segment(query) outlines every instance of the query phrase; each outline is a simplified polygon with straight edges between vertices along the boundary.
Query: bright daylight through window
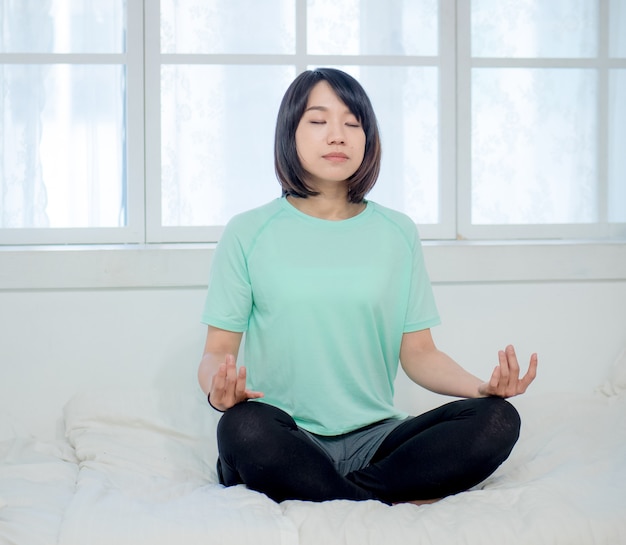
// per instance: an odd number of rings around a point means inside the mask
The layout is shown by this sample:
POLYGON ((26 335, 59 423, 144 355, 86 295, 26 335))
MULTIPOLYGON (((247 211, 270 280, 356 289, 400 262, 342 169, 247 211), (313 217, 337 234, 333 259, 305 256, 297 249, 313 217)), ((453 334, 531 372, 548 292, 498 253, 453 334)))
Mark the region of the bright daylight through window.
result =
POLYGON ((0 244, 217 241, 224 224, 235 214, 280 196, 273 165, 273 130, 279 102, 290 81, 301 71, 314 66, 336 66, 356 76, 368 91, 379 119, 383 141, 383 161, 380 179, 369 198, 411 215, 425 239, 618 238, 626 237, 626 21, 626 2, 617 0, 291 0, 50 0, 44 9, 35 2, 0 1, 0 244))

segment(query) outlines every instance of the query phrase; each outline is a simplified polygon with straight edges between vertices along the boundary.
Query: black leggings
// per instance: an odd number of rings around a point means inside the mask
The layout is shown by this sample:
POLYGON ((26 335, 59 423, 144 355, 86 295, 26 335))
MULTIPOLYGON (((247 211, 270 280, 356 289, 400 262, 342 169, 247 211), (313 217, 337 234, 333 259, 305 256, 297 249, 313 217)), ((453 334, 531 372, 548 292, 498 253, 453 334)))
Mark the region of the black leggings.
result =
POLYGON ((329 456, 304 433, 287 413, 268 404, 257 402, 241 403, 228 410, 221 418, 217 429, 219 452, 218 471, 221 483, 227 486, 245 483, 248 488, 262 492, 278 502, 288 499, 319 501, 338 499, 362 500, 377 499, 386 503, 440 498, 466 490, 484 480, 508 457, 519 436, 520 420, 516 409, 505 400, 493 397, 455 401, 403 422, 386 437, 366 467, 343 476, 336 470, 329 456))

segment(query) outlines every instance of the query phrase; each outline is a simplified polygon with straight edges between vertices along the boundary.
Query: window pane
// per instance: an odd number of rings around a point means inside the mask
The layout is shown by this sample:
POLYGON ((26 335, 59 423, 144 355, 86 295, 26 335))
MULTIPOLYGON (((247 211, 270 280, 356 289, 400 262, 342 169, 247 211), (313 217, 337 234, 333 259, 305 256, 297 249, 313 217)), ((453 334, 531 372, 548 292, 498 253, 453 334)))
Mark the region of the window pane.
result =
POLYGON ((610 56, 615 57, 626 57, 626 2, 623 0, 610 0, 609 7, 609 20, 610 18, 609 32, 610 56))
POLYGON ((626 147, 626 99, 626 70, 612 70, 610 75, 609 120, 609 181, 608 204, 608 214, 610 222, 626 222, 626 155, 624 151, 626 147))
POLYGON ((559 58, 580 57, 594 57, 597 53, 598 0, 471 0, 471 11, 472 55, 476 57, 555 57, 559 58))
POLYGON ((162 224, 166 226, 188 226, 223 225, 235 214, 263 203, 282 194, 274 173, 273 144, 276 116, 282 95, 295 76, 294 67, 269 66, 167 65, 162 67, 161 145, 162 181, 162 224))
POLYGON ((122 66, 60 65, 0 65, 1 110, 0 117, 0 227, 108 227, 125 225, 125 129, 124 92, 125 72, 122 66))
POLYGON ((377 0, 350 0, 339 2, 332 0, 307 0, 307 53, 312 54, 345 55, 437 55, 438 45, 438 0, 388 0, 384 2, 377 0))
POLYGON ((373 67, 337 66, 358 79, 369 95, 378 119, 382 142, 383 156, 379 179, 368 197, 381 204, 404 212, 420 224, 433 224, 439 222, 439 184, 438 165, 439 159, 438 100, 438 73, 435 67, 373 67))
POLYGON ((0 0, 0 52, 11 53, 119 53, 125 50, 124 38, 126 33, 126 0, 49 0, 45 2, 32 2, 9 0, 0 0))
POLYGON ((596 71, 581 69, 473 69, 472 93, 472 224, 510 224, 585 223, 597 221, 596 112, 596 71))
POLYGON ((203 0, 161 0, 161 52, 166 53, 222 54, 295 54, 295 2, 290 0, 203 0))

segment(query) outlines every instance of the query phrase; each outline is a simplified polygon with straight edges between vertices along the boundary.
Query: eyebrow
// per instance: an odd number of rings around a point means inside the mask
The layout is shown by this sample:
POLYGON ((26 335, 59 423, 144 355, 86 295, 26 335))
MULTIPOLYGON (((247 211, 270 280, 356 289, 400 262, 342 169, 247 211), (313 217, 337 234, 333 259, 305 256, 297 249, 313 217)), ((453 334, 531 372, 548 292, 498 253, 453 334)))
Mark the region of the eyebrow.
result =
POLYGON ((321 106, 311 106, 307 108, 306 107, 305 112, 306 112, 314 110, 319 111, 327 111, 328 109, 327 107, 321 106))
MULTIPOLYGON (((324 112, 329 111, 329 108, 324 106, 318 105, 314 105, 305 109, 304 113, 311 111, 320 111, 324 112)), ((348 108, 347 107, 344 113, 345 114, 352 115, 356 115, 348 108)))

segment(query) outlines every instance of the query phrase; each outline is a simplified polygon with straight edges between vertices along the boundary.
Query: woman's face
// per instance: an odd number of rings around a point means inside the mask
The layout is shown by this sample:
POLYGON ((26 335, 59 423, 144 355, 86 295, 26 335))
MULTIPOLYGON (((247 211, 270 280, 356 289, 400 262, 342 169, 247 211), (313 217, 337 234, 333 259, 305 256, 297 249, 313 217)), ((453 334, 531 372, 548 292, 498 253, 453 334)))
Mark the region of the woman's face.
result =
POLYGON ((362 126, 344 103, 340 100, 327 82, 321 81, 314 86, 310 93, 305 111, 298 125, 295 136, 297 153, 301 163, 308 175, 306 181, 311 188, 319 191, 330 184, 335 185, 346 180, 356 172, 364 159, 366 137, 362 126))

